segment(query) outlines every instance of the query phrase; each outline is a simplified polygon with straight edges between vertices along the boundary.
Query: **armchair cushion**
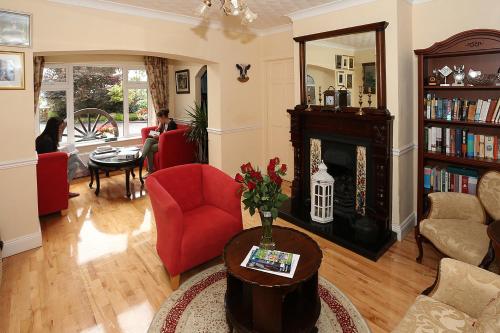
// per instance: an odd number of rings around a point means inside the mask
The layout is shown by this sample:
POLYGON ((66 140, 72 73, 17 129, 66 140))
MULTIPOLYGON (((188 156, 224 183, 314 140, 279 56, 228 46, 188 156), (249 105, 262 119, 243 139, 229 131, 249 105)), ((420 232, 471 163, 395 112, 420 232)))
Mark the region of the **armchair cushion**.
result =
POLYGON ((465 313, 458 310, 451 306, 424 295, 420 295, 416 299, 414 303, 407 312, 403 319, 393 331, 393 333, 406 333, 442 332, 473 332, 474 319, 465 313))
POLYGON ((469 194, 449 192, 436 192, 428 195, 431 201, 431 209, 428 216, 428 219, 461 219, 485 224, 486 216, 479 199, 475 196, 469 194))
POLYGON ((448 256, 468 263, 474 265, 479 265, 488 251, 489 243, 489 238, 487 234, 487 225, 473 222, 468 220, 456 219, 442 219, 434 218, 432 219, 426 219, 420 222, 420 233, 430 241, 442 252, 448 256))
POLYGON ((241 223, 233 216, 227 212, 214 206, 208 205, 204 205, 184 213, 184 236, 182 240, 181 250, 183 262, 181 263, 183 272, 199 264, 207 261, 222 254, 225 243, 232 237, 241 230, 241 223))
POLYGON ((490 302, 483 311, 474 326, 476 328, 476 332, 481 333, 493 333, 500 332, 500 292, 496 298, 491 300, 490 302))
POLYGON ((438 282, 430 296, 436 300, 449 305, 465 313, 474 318, 478 318, 491 300, 500 292, 500 276, 496 274, 472 265, 454 259, 446 258, 441 260, 438 282))
POLYGON ((491 171, 484 174, 481 178, 478 187, 478 196, 485 209, 491 217, 495 220, 500 220, 500 172, 495 171, 491 171))

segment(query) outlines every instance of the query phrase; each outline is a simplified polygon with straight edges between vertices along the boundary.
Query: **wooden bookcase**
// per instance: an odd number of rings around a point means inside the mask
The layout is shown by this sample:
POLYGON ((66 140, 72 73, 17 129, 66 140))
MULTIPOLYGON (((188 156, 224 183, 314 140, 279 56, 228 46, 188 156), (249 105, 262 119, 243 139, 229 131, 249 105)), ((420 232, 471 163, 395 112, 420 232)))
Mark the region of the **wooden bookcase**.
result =
MULTIPOLYGON (((428 165, 442 167, 453 166, 464 167, 477 170, 479 176, 490 170, 500 170, 500 161, 478 157, 471 158, 426 151, 425 142, 425 127, 432 127, 466 129, 473 133, 500 137, 500 123, 487 122, 453 121, 438 119, 426 119, 424 112, 427 108, 423 101, 429 92, 439 98, 457 98, 473 100, 482 99, 498 99, 500 95, 500 86, 496 86, 495 82, 487 86, 466 86, 452 86, 428 85, 428 79, 432 74, 433 69, 439 69, 446 65, 451 68, 464 64, 466 77, 469 69, 479 70, 485 74, 496 74, 500 66, 500 30, 478 29, 463 32, 437 43, 426 49, 415 50, 418 60, 418 182, 417 217, 418 221, 424 218, 426 211, 426 198, 427 194, 424 188, 424 167, 428 165)), ((452 74, 447 79, 447 83, 454 83, 452 74)))

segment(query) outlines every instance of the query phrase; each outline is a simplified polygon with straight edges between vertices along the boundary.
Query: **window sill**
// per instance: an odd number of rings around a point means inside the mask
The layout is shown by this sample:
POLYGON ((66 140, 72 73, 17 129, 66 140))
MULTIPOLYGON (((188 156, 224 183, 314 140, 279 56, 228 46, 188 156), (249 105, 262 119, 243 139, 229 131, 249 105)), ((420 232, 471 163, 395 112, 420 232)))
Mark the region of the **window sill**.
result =
POLYGON ((90 152, 94 150, 99 146, 105 145, 118 146, 122 146, 125 144, 133 145, 137 145, 142 143, 141 141, 142 137, 140 136, 124 137, 119 138, 115 141, 106 142, 102 141, 95 141, 80 143, 76 143, 75 146, 81 153, 90 152))

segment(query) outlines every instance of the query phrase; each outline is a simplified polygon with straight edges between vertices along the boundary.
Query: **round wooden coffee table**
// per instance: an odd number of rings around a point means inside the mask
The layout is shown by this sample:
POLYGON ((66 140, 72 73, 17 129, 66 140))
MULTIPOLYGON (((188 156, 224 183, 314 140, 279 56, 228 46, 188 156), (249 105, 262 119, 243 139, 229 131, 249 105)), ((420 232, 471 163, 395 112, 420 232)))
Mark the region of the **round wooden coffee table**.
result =
POLYGON ((499 266, 500 264, 500 221, 496 221, 491 223, 488 225, 487 233, 491 241, 491 243, 494 249, 495 254, 495 258, 499 266))
POLYGON ((125 175, 126 191, 127 197, 131 197, 130 186, 130 177, 131 173, 135 179, 134 168, 139 166, 139 179, 143 187, 144 181, 142 177, 142 153, 140 150, 138 157, 130 160, 120 160, 117 156, 113 156, 106 158, 99 158, 97 153, 93 152, 89 155, 89 161, 88 166, 91 177, 89 187, 92 188, 95 177, 96 184, 96 188, 95 192, 96 196, 99 195, 100 189, 100 184, 99 171, 105 171, 107 175, 112 171, 125 170, 125 175))
POLYGON ((231 330, 235 328, 238 332, 317 332, 315 325, 319 317, 321 306, 318 291, 318 272, 322 259, 322 251, 314 240, 308 236, 294 229, 273 226, 273 237, 277 250, 299 254, 300 258, 293 278, 287 278, 239 266, 252 247, 259 244, 261 236, 261 227, 248 229, 236 235, 226 244, 223 255, 225 264, 227 268, 227 287, 225 299, 226 317, 231 330))

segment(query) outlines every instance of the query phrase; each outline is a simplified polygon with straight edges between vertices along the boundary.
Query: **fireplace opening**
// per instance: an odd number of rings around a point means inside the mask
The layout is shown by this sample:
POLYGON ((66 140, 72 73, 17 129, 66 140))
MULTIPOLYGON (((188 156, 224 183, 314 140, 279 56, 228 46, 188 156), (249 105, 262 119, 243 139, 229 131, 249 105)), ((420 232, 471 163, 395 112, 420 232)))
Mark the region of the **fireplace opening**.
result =
POLYGON ((323 140, 322 143, 323 160, 327 167, 327 171, 335 179, 333 198, 335 214, 352 221, 356 218, 356 177, 357 157, 356 146, 342 143, 323 140))

